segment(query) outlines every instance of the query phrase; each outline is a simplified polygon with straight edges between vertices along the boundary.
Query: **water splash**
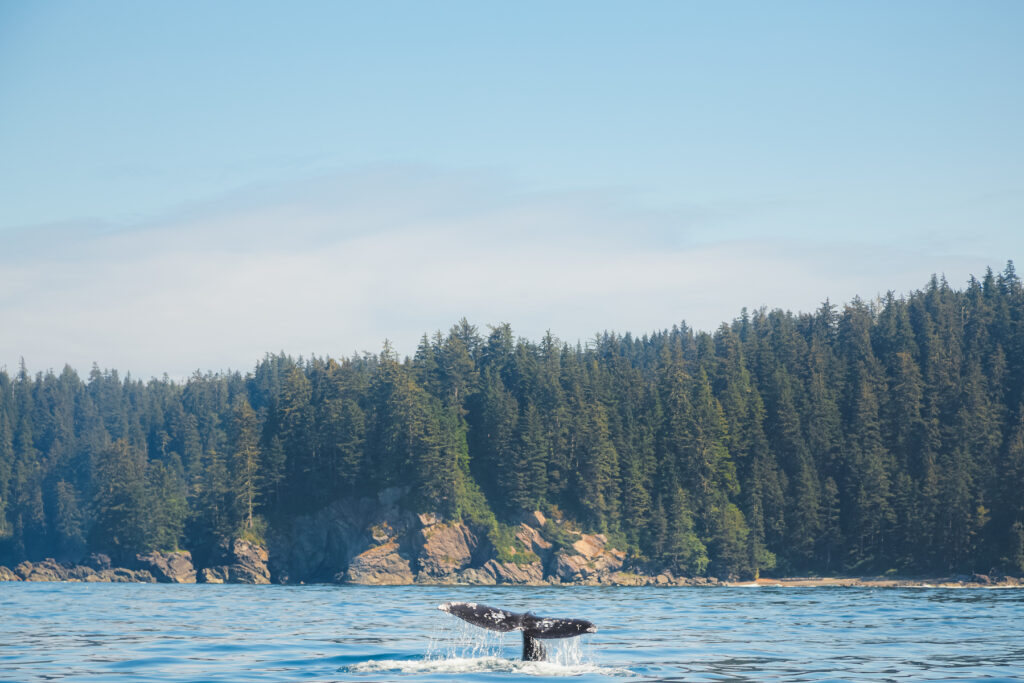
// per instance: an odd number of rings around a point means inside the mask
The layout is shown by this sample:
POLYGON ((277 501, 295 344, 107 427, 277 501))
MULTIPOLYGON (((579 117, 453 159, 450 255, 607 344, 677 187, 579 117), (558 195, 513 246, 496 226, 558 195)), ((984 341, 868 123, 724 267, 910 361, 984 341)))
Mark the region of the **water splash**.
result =
POLYGON ((460 621, 442 627, 430 640, 425 657, 428 660, 435 660, 501 658, 506 645, 504 633, 480 629, 460 621))
POLYGON ((581 638, 543 641, 548 654, 546 661, 522 661, 518 659, 521 635, 518 631, 510 634, 479 629, 463 622, 453 622, 439 630, 431 639, 424 657, 420 659, 394 660, 367 660, 342 669, 347 673, 363 674, 384 673, 448 674, 487 673, 513 673, 523 675, 554 677, 566 677, 594 674, 605 676, 632 676, 636 674, 631 670, 596 665, 593 661, 588 648, 581 638))
POLYGON ((547 661, 564 667, 575 667, 583 665, 585 661, 589 661, 593 658, 586 655, 582 638, 571 638, 562 640, 546 640, 547 661))

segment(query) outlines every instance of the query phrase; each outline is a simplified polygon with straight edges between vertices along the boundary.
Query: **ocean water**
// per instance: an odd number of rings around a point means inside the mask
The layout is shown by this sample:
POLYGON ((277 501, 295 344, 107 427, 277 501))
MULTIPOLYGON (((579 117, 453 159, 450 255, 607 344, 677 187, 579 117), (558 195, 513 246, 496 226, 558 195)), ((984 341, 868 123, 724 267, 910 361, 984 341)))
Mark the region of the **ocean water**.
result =
POLYGON ((545 679, 667 681, 777 681, 1024 680, 1024 589, 714 587, 710 588, 249 586, 227 585, 0 583, 0 680, 5 681, 320 681, 493 681, 545 679), (521 635, 485 632, 435 609, 446 600, 482 602, 514 611, 589 619, 599 625, 598 633, 564 641, 548 641, 549 662, 520 662, 521 635))

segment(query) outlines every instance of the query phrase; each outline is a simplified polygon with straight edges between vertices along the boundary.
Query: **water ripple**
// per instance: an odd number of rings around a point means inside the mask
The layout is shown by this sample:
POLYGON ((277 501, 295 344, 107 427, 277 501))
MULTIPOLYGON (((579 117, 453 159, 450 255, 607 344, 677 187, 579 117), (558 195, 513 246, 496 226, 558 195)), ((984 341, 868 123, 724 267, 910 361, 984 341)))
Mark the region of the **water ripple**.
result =
POLYGON ((1017 681, 1024 679, 1024 648, 1020 634, 1024 591, 970 589, 746 588, 507 588, 499 587, 205 586, 0 583, 0 680, 5 681, 270 681, 490 681, 528 676, 592 681, 626 677, 644 681, 896 681, 900 680, 1017 681), (600 625, 596 635, 550 643, 550 662, 520 662, 520 636, 481 631, 434 609, 445 600, 481 601, 513 610, 584 617, 600 625))

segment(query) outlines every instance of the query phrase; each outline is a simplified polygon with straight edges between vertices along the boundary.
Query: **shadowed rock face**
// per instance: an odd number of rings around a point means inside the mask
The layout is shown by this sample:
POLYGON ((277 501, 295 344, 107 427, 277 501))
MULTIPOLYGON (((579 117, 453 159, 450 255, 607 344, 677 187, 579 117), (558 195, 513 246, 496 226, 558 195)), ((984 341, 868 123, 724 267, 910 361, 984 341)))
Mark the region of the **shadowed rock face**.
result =
MULTIPOLYGON (((422 526, 416 516, 398 505, 404 491, 386 488, 373 498, 339 500, 314 514, 298 517, 286 526, 271 533, 269 537, 269 567, 275 581, 283 583, 301 583, 347 581, 348 570, 357 557, 374 548, 392 543, 400 545, 401 555, 410 564, 409 571, 413 572, 412 560, 415 556, 415 534, 422 526)), ((359 570, 368 560, 364 558, 357 563, 357 570, 353 576, 377 576, 382 580, 399 583, 404 580, 397 576, 391 580, 376 572, 365 573, 359 570)), ((400 563, 390 563, 399 576, 404 574, 400 563)))
POLYGON ((49 560, 20 563, 13 571, 0 567, 0 580, 57 581, 130 581, 190 583, 291 583, 336 582, 376 585, 428 584, 519 585, 573 584, 672 585, 718 582, 714 580, 677 578, 666 572, 656 575, 642 567, 627 567, 625 553, 609 546, 605 535, 577 533, 568 522, 548 518, 539 511, 523 516, 509 548, 494 548, 487 533, 457 520, 445 520, 433 513, 414 514, 400 505, 408 491, 388 489, 371 498, 340 500, 313 514, 297 518, 271 532, 266 547, 238 538, 222 542, 204 566, 196 567, 188 551, 137 554, 133 569, 113 568, 109 556, 94 554, 76 566, 49 560))
MULTIPOLYGON (((516 548, 494 549, 485 534, 458 520, 445 520, 430 512, 414 515, 401 507, 401 501, 408 491, 389 489, 372 498, 340 500, 315 514, 294 519, 286 529, 271 534, 269 567, 274 581, 285 583, 332 582, 393 585, 410 583, 479 584, 617 583, 626 558, 624 552, 609 548, 605 536, 581 534, 537 511, 525 516, 515 532, 516 548), (545 524, 557 524, 563 545, 559 546, 545 536, 545 524), (500 561, 511 552, 517 561, 500 561)), ((632 586, 641 581, 635 574, 621 576, 632 586)))

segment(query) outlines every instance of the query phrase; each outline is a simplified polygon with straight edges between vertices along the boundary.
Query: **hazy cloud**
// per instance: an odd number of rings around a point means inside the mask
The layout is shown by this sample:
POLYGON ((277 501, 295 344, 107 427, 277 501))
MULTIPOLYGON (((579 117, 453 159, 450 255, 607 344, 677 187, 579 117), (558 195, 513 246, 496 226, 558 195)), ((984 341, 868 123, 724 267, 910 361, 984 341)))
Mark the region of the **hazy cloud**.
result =
POLYGON ((1000 268, 1007 255, 961 257, 948 242, 942 252, 906 250, 822 236, 813 242, 784 240, 748 228, 780 219, 774 207, 701 206, 654 210, 620 192, 543 193, 525 190, 493 173, 445 174, 412 169, 380 169, 276 186, 250 189, 127 226, 85 222, 0 234, 0 364, 12 369, 23 355, 32 371, 71 365, 82 372, 94 362, 145 377, 163 373, 182 378, 195 369, 249 369, 266 351, 339 355, 378 349, 386 336, 404 353, 411 353, 421 333, 446 328, 463 315, 482 327, 507 320, 520 335, 536 338, 548 329, 572 343, 606 329, 644 334, 683 321, 704 330, 735 317, 743 306, 811 310, 828 296, 834 302, 921 287, 932 272, 945 272, 955 285, 990 265, 1000 268), (715 234, 761 234, 757 241, 721 241, 715 234))

